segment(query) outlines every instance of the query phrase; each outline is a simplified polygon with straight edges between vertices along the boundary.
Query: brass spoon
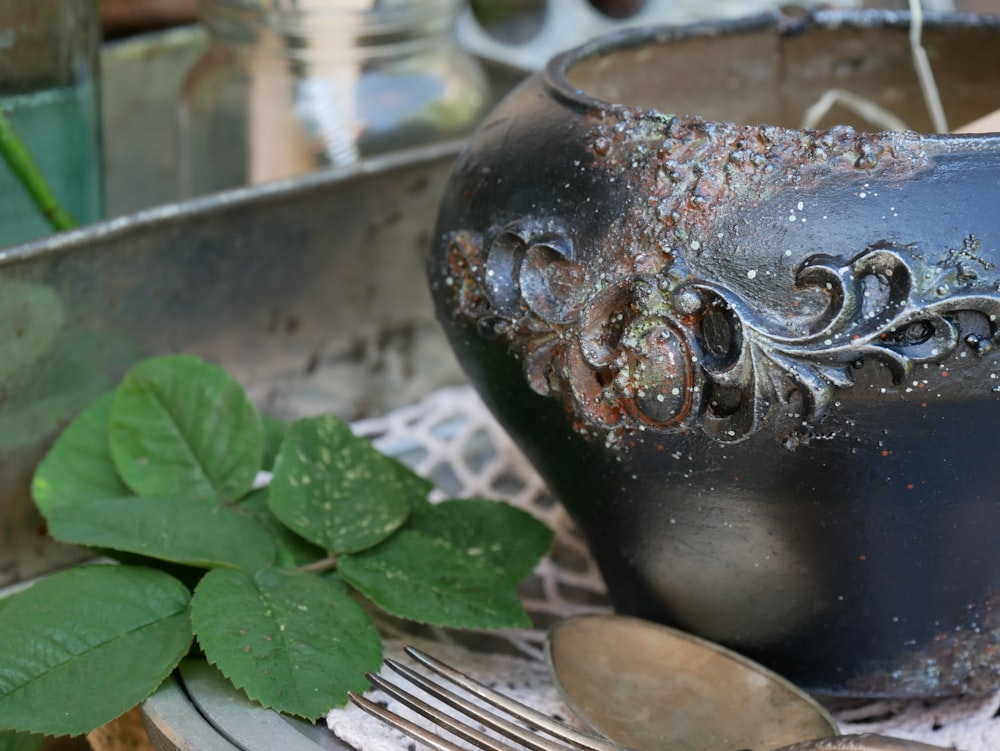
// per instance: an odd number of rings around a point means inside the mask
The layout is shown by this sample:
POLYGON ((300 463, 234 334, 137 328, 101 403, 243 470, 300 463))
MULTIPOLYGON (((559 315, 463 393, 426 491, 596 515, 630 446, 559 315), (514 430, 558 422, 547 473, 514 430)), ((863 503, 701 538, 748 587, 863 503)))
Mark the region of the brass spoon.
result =
POLYGON ((555 682, 573 711, 595 730, 614 741, 640 751, 769 751, 944 751, 942 747, 871 734, 839 736, 835 720, 816 701, 788 681, 748 659, 709 641, 643 620, 615 615, 598 614, 571 617, 557 623, 549 633, 545 653, 555 682))

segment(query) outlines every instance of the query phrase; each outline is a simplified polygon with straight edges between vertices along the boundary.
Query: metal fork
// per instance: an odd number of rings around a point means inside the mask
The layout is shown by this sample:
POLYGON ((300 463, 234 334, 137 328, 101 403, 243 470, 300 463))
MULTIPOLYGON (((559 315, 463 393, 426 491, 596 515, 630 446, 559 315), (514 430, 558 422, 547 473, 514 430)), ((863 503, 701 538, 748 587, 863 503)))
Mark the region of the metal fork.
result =
MULTIPOLYGON (((488 687, 416 648, 405 647, 406 653, 427 669, 446 681, 499 710, 495 712, 477 704, 438 682, 390 658, 385 659, 385 664, 415 687, 465 716, 532 751, 637 751, 598 735, 582 731, 539 712, 488 687)), ((516 747, 494 737, 428 703, 412 692, 376 674, 367 673, 371 684, 423 716, 439 728, 486 751, 518 751, 516 747)), ((945 751, 942 747, 872 734, 860 734, 805 741, 773 751, 945 751)), ((349 699, 362 710, 437 751, 468 751, 465 748, 421 726, 354 692, 349 692, 349 699)))

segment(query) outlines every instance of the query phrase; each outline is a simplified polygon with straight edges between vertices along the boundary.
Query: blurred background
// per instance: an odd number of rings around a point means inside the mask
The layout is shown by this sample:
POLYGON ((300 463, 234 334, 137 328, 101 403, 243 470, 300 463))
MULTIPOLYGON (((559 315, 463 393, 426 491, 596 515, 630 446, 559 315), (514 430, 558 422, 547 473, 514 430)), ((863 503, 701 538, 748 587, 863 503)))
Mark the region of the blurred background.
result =
MULTIPOLYGON (((769 0, 295 0, 143 0, 101 0, 104 48, 102 57, 106 209, 108 216, 227 188, 297 175, 323 167, 349 164, 370 155, 464 135, 524 73, 541 67, 552 54, 608 30, 661 23, 684 23, 753 14, 787 4, 769 0)), ((1000 13, 998 0, 923 0, 926 12, 1000 13)), ((833 4, 807 0, 799 6, 908 8, 908 0, 842 0, 833 4)))
MULTIPOLYGON (((782 5, 774 0, 309 0, 38 0, 32 3, 0 0, 0 95, 12 127, 39 164, 41 173, 74 220, 83 224, 226 189, 301 175, 325 167, 350 165, 368 156, 463 136, 510 87, 557 52, 608 30, 661 23, 678 24, 759 13, 782 5), (64 50, 55 60, 45 50, 64 50)), ((9 173, 0 172, 0 190, 17 199, 0 205, 0 248, 40 237, 52 231, 9 173)), ((997 0, 923 0, 926 12, 1000 13, 997 0)), ((833 4, 804 0, 799 6, 908 8, 908 0, 841 0, 833 4)))

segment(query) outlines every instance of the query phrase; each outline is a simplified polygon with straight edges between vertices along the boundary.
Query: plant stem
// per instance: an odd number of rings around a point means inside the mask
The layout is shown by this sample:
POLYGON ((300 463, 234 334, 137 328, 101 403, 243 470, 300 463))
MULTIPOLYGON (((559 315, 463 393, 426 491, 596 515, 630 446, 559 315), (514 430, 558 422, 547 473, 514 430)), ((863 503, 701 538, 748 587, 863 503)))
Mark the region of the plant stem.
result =
POLYGON ((0 152, 12 171, 21 182, 44 217, 55 231, 70 229, 79 225, 71 215, 64 209, 50 189, 39 167, 11 125, 4 112, 0 109, 0 152))
POLYGON ((324 558, 302 566, 298 570, 304 573, 322 573, 327 571, 336 569, 339 559, 336 555, 330 557, 324 558))

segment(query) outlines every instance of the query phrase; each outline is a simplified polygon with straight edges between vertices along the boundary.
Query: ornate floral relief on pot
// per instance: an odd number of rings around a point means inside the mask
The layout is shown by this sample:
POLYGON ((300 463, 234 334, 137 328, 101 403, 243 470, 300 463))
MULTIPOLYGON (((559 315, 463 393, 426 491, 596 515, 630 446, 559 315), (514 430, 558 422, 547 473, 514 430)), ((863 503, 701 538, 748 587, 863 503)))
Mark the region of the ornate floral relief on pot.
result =
MULTIPOLYGON (((982 257, 977 236, 956 237, 952 248, 926 248, 872 237, 867 246, 846 248, 836 254, 804 251, 786 286, 757 299, 725 267, 737 216, 780 195, 841 178, 890 184, 911 178, 931 163, 920 136, 912 134, 861 134, 848 127, 819 132, 705 122, 630 110, 591 115, 590 171, 637 198, 607 235, 586 248, 565 220, 528 217, 486 231, 454 230, 447 247, 448 283, 457 292, 456 310, 475 321, 482 335, 502 338, 523 364, 527 382, 535 392, 560 399, 572 409, 577 431, 603 435, 612 444, 631 431, 702 431, 722 443, 743 441, 779 413, 815 426, 830 408, 836 391, 853 387, 853 370, 869 358, 885 364, 900 383, 916 364, 943 361, 962 346, 981 357, 994 346, 1000 312, 1000 279, 992 263, 982 257)), ((755 269, 739 272, 753 281, 755 269)))

